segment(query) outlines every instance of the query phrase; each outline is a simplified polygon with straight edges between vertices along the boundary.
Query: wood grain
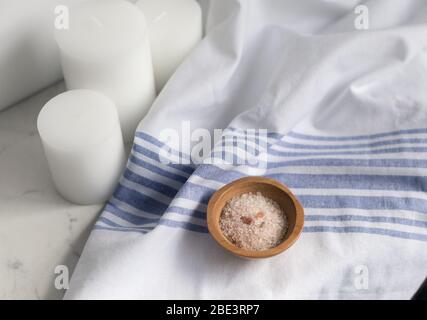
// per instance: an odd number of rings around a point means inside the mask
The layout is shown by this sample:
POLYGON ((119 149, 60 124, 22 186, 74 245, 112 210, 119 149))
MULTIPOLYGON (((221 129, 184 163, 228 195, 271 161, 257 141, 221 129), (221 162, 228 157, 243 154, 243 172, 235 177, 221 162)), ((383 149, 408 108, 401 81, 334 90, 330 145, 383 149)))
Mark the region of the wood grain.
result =
POLYGON ((304 212, 303 208, 298 200, 288 188, 278 181, 268 178, 252 176, 236 180, 226 185, 213 194, 208 204, 207 213, 207 224, 210 233, 217 243, 228 251, 238 256, 248 258, 267 258, 281 253, 295 243, 301 233, 304 223, 304 212), (251 192, 261 192, 264 196, 276 201, 287 216, 288 230, 282 243, 275 247, 267 250, 259 251, 252 251, 239 248, 230 242, 223 234, 219 226, 219 222, 222 211, 227 201, 236 196, 251 192))

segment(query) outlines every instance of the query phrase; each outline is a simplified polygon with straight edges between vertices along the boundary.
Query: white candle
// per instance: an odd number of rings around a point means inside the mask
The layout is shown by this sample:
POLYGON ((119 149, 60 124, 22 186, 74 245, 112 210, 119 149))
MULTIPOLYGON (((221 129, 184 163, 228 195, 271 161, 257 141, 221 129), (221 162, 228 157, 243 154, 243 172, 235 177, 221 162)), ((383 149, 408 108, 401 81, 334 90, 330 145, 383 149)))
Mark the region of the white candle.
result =
POLYGON ((92 0, 80 3, 70 8, 69 18, 70 24, 69 29, 56 30, 56 38, 61 54, 61 63, 66 84, 68 89, 76 89, 80 88, 93 89, 101 92, 113 99, 117 106, 124 138, 126 142, 132 141, 135 129, 150 107, 155 97, 155 86, 151 56, 145 19, 142 13, 132 4, 123 0, 92 0))
POLYGON ((65 92, 51 99, 40 111, 37 122, 37 126, 54 183, 59 193, 69 201, 80 204, 95 204, 102 203, 109 198, 115 187, 125 163, 125 153, 118 115, 113 100, 96 91, 82 89, 65 92))
POLYGON ((139 0, 136 4, 141 10, 146 18, 149 34, 157 90, 159 91, 165 84, 177 68, 202 38, 202 15, 200 5, 194 0, 139 0))

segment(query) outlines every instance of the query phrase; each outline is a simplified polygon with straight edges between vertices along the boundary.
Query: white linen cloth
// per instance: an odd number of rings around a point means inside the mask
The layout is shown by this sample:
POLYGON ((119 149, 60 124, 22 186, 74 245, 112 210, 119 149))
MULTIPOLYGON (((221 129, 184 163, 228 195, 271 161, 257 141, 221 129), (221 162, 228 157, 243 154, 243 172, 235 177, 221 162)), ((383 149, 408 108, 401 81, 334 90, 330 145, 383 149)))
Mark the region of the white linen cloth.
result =
POLYGON ((369 10, 370 30, 356 30, 354 26, 356 1, 211 0, 202 2, 206 19, 206 37, 173 76, 139 127, 128 164, 118 187, 92 232, 73 276, 66 299, 109 298, 188 298, 239 299, 250 298, 273 299, 343 299, 410 298, 427 274, 427 77, 427 3, 422 0, 385 0, 363 1, 369 10), (234 257, 218 246, 206 231, 204 212, 209 195, 223 184, 248 174, 261 174, 281 180, 292 189, 305 207, 305 229, 296 244, 281 255, 268 259, 252 261, 234 257), (247 165, 226 166, 206 165, 166 165, 159 162, 159 154, 164 145, 158 136, 163 128, 176 128, 180 133, 182 123, 190 119, 192 128, 228 128, 224 135, 246 137, 250 128, 269 129, 268 146, 254 146, 260 153, 267 154, 266 167, 258 170, 247 165))

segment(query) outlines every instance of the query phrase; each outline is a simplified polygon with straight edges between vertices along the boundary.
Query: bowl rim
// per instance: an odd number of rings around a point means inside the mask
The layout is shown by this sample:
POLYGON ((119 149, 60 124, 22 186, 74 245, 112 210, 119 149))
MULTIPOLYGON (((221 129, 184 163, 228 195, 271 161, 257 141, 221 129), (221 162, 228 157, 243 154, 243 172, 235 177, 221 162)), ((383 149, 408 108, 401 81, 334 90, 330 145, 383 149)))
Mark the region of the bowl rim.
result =
POLYGON ((215 192, 211 197, 208 203, 207 210, 207 224, 209 232, 216 242, 223 248, 237 256, 248 258, 264 258, 271 257, 283 252, 294 244, 299 237, 302 231, 304 223, 304 211, 302 205, 289 188, 277 180, 260 176, 250 176, 235 180, 227 184, 215 192), (228 240, 223 234, 220 228, 218 219, 215 219, 215 215, 213 211, 216 203, 218 201, 231 189, 248 183, 261 184, 267 184, 279 189, 289 197, 294 205, 295 209, 296 219, 294 227, 288 237, 276 247, 270 249, 259 251, 254 251, 242 249, 237 247, 228 240))

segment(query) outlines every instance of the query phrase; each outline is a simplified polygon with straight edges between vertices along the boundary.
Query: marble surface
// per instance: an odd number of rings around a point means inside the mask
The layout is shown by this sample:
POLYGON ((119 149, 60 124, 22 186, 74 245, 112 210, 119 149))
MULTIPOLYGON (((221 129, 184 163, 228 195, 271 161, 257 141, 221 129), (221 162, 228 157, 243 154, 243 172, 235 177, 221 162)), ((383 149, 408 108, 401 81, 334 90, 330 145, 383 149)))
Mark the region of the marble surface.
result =
POLYGON ((61 299, 65 291, 56 289, 54 285, 55 267, 59 265, 66 265, 71 275, 80 255, 91 228, 102 209, 102 205, 82 206, 72 204, 63 199, 55 190, 52 183, 36 126, 37 116, 44 103, 57 94, 65 90, 62 82, 56 84, 0 113, 0 299, 61 299))

